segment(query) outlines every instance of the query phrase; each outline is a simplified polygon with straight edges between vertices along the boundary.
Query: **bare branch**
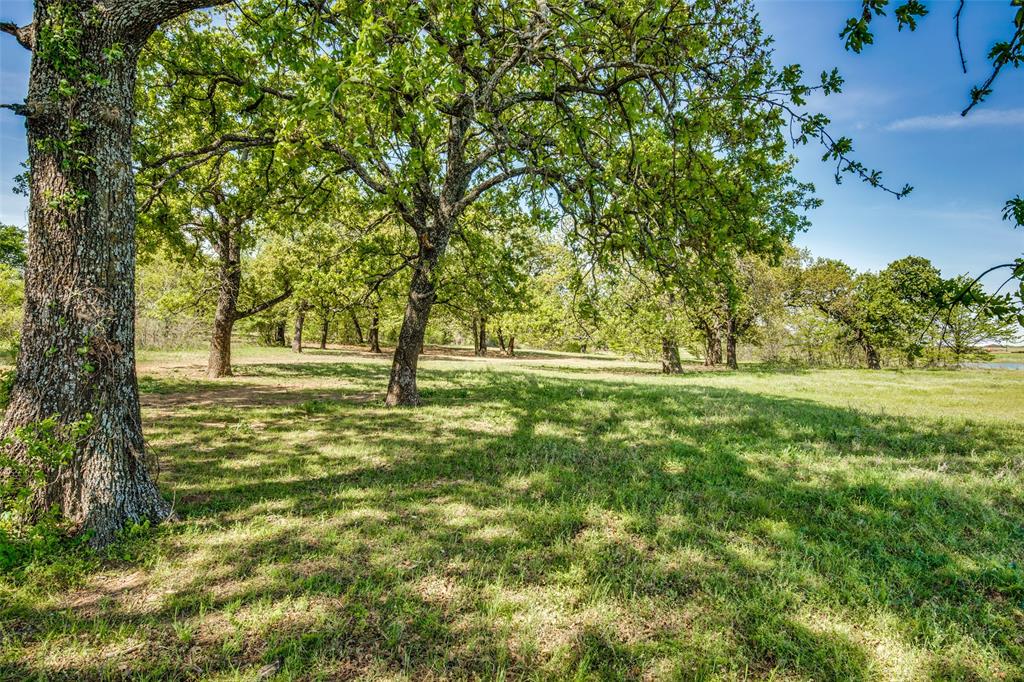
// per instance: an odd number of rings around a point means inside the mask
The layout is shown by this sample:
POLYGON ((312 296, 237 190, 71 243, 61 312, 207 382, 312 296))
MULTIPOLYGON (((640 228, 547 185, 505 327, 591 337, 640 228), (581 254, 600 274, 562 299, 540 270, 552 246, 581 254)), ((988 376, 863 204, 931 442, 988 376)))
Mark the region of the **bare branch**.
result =
POLYGON ((13 36, 22 47, 31 51, 35 49, 35 31, 34 22, 18 28, 14 22, 0 22, 0 31, 7 33, 13 36))

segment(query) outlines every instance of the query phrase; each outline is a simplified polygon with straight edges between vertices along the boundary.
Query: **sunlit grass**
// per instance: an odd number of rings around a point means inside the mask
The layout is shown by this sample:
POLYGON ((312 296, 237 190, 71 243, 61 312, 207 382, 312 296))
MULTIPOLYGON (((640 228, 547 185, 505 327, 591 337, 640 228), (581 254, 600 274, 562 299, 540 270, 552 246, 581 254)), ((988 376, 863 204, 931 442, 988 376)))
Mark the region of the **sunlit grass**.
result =
POLYGON ((463 358, 451 350, 429 355, 421 365, 425 408, 390 410, 381 407, 388 365, 369 355, 241 349, 234 380, 205 381, 200 353, 142 357, 144 416, 150 447, 162 461, 161 483, 181 521, 132 535, 99 560, 83 555, 0 580, 1 675, 11 678, 62 676, 70 678, 489 679, 740 679, 831 680, 1021 679, 1024 668, 1024 372, 741 371, 661 377, 654 366, 590 357, 463 358))

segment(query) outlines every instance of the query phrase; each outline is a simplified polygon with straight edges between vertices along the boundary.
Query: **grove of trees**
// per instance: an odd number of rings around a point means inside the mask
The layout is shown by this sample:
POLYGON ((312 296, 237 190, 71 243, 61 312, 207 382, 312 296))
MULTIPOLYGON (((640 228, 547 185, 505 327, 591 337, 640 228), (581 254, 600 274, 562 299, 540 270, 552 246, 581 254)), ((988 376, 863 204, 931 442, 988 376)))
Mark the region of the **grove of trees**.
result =
POLYGON ((389 406, 418 406, 417 367, 426 343, 466 343, 479 355, 514 354, 524 347, 580 351, 608 350, 661 361, 664 372, 682 372, 681 347, 707 365, 737 366, 740 359, 869 366, 959 363, 987 342, 1014 339, 1015 328, 969 278, 946 279, 924 258, 907 257, 876 273, 858 273, 839 261, 813 260, 790 245, 817 202, 813 187, 795 179, 789 144, 818 140, 838 169, 886 190, 879 173, 852 159, 850 140, 830 136, 826 117, 805 111, 808 94, 842 87, 834 71, 809 84, 798 66, 777 67, 750 3, 740 0, 646 3, 517 1, 294 3, 248 0, 213 11, 202 0, 39 0, 30 26, 3 25, 33 56, 28 96, 16 109, 28 122, 28 260, 4 256, 4 305, 15 311, 24 297, 17 366, 2 430, 12 462, 33 456, 23 428, 50 418, 73 444, 67 460, 47 463, 30 505, 37 513, 55 507, 63 519, 102 545, 128 523, 164 519, 171 511, 148 474, 135 373, 136 343, 206 343, 210 378, 231 375, 231 345, 239 334, 302 352, 305 344, 360 343, 371 353, 393 352, 384 401, 389 406))

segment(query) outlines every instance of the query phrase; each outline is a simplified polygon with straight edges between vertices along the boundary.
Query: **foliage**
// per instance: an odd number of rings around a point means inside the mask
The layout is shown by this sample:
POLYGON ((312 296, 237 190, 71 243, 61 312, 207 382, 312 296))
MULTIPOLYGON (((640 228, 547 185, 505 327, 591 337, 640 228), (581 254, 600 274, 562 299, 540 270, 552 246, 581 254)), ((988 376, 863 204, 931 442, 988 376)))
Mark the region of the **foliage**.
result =
POLYGON ((0 570, 9 570, 31 559, 53 553, 60 543, 64 529, 58 508, 54 505, 40 512, 34 510, 37 496, 44 495, 48 477, 54 471, 70 461, 78 442, 93 428, 91 415, 80 421, 65 425, 59 423, 58 416, 55 415, 17 428, 0 445, 0 468, 5 474, 0 480, 0 570))
POLYGON ((12 268, 23 269, 27 261, 25 245, 25 232, 16 226, 0 224, 0 264, 12 268))

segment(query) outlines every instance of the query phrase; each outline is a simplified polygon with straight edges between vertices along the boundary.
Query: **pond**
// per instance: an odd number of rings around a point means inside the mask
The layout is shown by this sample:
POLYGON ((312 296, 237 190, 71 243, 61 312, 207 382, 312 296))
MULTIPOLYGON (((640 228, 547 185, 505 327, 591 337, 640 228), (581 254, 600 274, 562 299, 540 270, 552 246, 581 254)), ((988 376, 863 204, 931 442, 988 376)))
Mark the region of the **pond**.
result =
POLYGON ((963 364, 960 366, 967 368, 992 369, 1024 370, 1024 362, 968 362, 963 364))

